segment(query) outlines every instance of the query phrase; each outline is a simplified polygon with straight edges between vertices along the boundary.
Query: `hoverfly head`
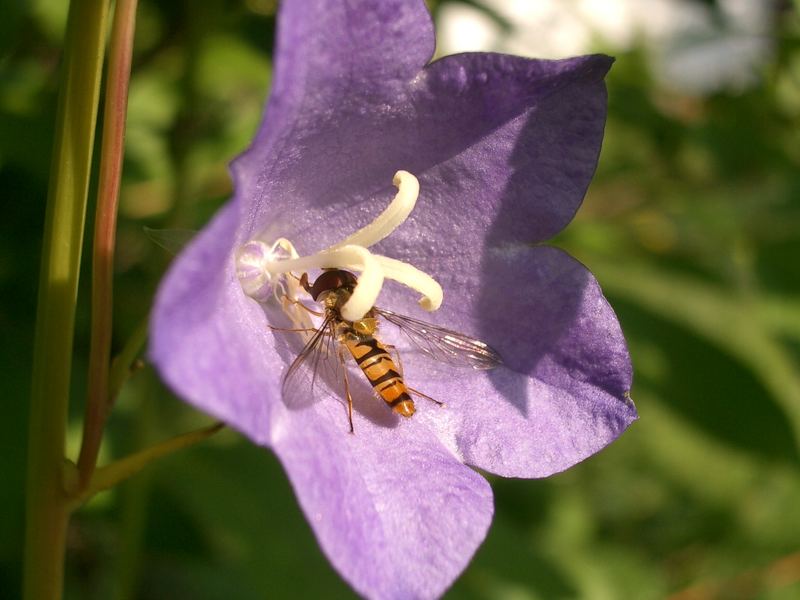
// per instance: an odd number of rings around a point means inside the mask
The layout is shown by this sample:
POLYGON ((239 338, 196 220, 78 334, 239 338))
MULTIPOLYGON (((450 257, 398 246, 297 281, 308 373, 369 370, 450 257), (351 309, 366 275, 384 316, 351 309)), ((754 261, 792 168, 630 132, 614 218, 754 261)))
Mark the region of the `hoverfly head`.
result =
POLYGON ((356 276, 350 272, 338 269, 325 270, 314 282, 313 285, 307 285, 307 278, 304 286, 314 300, 322 303, 331 308, 337 308, 342 306, 351 296, 356 284, 357 280, 356 276))

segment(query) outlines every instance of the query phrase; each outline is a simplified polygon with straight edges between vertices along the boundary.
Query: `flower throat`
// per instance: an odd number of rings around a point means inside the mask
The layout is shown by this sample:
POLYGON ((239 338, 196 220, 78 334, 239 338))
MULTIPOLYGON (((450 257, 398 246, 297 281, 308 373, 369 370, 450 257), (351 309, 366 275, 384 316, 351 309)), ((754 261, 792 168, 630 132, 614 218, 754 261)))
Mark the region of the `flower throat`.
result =
MULTIPOLYGON (((312 269, 337 269, 360 272, 359 277, 353 283, 351 295, 340 308, 341 318, 352 323, 360 320, 373 308, 385 278, 397 281, 421 293, 420 306, 427 311, 436 311, 443 301, 442 288, 431 276, 407 263, 370 252, 370 247, 388 236, 405 221, 415 206, 419 193, 419 183, 416 177, 405 171, 397 171, 392 182, 399 190, 388 207, 369 224, 343 240, 316 254, 301 257, 288 239, 280 238, 269 243, 259 239, 248 241, 239 249, 236 259, 237 275, 245 293, 259 302, 275 298, 295 326, 301 328, 311 328, 309 312, 298 300, 304 289, 297 272, 303 274, 312 269)), ((307 286, 307 274, 304 280, 307 286)))

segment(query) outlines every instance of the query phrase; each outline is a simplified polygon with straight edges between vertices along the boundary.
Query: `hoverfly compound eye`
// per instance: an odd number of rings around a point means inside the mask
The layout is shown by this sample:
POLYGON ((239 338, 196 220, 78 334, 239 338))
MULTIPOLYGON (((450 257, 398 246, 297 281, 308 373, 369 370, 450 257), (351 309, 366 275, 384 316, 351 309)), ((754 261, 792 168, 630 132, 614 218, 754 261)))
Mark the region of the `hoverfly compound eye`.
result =
POLYGON ((358 279, 350 272, 338 269, 324 271, 315 281, 310 290, 311 297, 316 301, 323 292, 339 290, 343 288, 352 291, 355 287, 358 279))
POLYGON ((283 237, 271 244, 258 240, 251 240, 240 248, 236 256, 237 275, 244 293, 260 303, 266 303, 273 297, 291 319, 296 320, 297 306, 306 291, 316 300, 326 291, 345 288, 350 294, 341 308, 341 317, 351 322, 362 318, 374 305, 386 277, 393 279, 421 293, 420 306, 429 312, 438 309, 443 299, 442 288, 431 276, 405 262, 371 253, 368 248, 388 236, 405 221, 415 205, 419 194, 419 181, 410 173, 398 170, 392 182, 398 189, 390 205, 371 223, 325 250, 309 256, 299 256, 293 244, 283 237), (310 290, 301 283, 301 274, 315 269, 329 269, 317 278, 310 290), (356 279, 353 269, 361 274, 356 279))

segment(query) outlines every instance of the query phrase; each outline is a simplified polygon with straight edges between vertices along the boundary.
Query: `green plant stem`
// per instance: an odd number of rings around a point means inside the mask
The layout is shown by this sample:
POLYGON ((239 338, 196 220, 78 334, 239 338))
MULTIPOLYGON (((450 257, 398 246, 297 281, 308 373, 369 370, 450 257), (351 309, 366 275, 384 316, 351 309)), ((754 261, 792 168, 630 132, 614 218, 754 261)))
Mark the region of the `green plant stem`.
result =
POLYGON ((104 429, 112 398, 109 387, 110 355, 112 328, 113 272, 117 214, 124 146, 125 124, 137 4, 137 0, 116 0, 110 43, 103 125, 103 132, 93 248, 91 337, 88 377, 88 389, 82 441, 78 462, 78 488, 83 489, 88 485, 95 467, 104 429))
POLYGON ((72 357, 75 311, 81 252, 106 29, 107 5, 106 0, 74 0, 70 6, 65 42, 51 176, 45 221, 34 349, 32 387, 29 426, 25 551, 23 581, 24 595, 27 600, 53 600, 61 597, 63 584, 63 564, 69 513, 62 477, 64 464, 66 426, 72 357))
MULTIPOLYGON (((154 478, 153 469, 148 469, 118 487, 120 493, 117 497, 120 503, 119 552, 115 560, 114 586, 111 600, 134 600, 137 592, 148 517, 148 499, 152 489, 154 478)), ((153 374, 148 375, 139 379, 133 391, 139 399, 138 408, 133 416, 132 432, 136 448, 146 448, 155 442, 155 433, 158 429, 159 417, 157 407, 160 397, 153 374)))
POLYGON ((224 423, 219 422, 202 429, 179 435, 144 449, 129 456, 102 467, 96 469, 89 487, 71 499, 71 506, 74 508, 85 502, 94 495, 110 488, 138 473, 152 462, 178 451, 201 442, 219 431, 224 427, 224 423))
POLYGON ((112 361, 109 379, 109 395, 111 403, 114 402, 125 382, 135 369, 135 365, 137 357, 141 351, 147 339, 148 333, 149 317, 147 317, 139 323, 119 354, 112 361))

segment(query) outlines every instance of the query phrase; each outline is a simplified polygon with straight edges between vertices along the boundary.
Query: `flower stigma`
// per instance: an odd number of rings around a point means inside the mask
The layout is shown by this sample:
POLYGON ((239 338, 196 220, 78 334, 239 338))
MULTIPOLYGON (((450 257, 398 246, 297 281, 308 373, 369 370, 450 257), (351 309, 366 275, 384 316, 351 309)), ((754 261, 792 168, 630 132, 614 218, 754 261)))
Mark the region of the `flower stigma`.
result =
POLYGON ((297 328, 312 329, 308 310, 300 303, 299 297, 304 291, 300 284, 299 274, 312 269, 344 269, 360 272, 353 294, 341 308, 341 317, 349 322, 359 320, 373 307, 386 278, 394 280, 422 294, 419 304, 426 311, 436 311, 443 301, 443 289, 430 275, 405 262, 372 253, 368 248, 387 237, 408 218, 416 203, 419 193, 419 181, 411 173, 401 170, 394 175, 393 184, 399 189, 389 206, 370 223, 343 240, 318 253, 308 256, 300 256, 289 239, 281 238, 270 244, 257 239, 249 241, 240 248, 236 257, 236 271, 244 293, 260 303, 264 303, 274 298, 297 328))

